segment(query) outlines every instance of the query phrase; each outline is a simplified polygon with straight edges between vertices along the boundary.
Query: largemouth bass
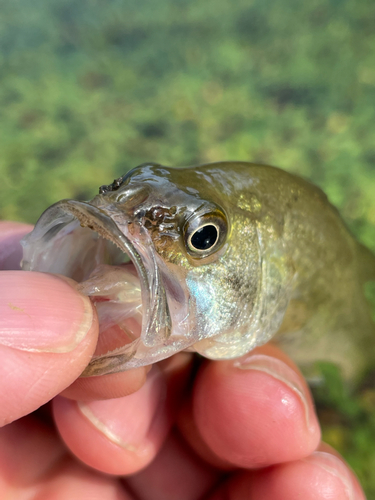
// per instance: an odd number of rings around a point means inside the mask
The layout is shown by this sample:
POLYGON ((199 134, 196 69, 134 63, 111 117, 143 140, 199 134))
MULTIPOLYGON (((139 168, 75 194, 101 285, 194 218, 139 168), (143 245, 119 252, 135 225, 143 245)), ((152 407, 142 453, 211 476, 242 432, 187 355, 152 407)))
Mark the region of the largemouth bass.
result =
POLYGON ((375 257, 353 238, 335 209, 321 190, 303 179, 274 167, 241 162, 222 162, 192 167, 175 169, 155 164, 143 164, 107 186, 102 186, 99 194, 89 202, 63 200, 47 209, 24 241, 23 269, 59 273, 77 280, 81 291, 91 297, 99 313, 101 334, 97 351, 83 375, 88 376, 112 373, 156 362, 188 348, 212 359, 225 359, 238 357, 271 340, 278 343, 308 373, 313 374, 314 362, 324 360, 340 365, 344 378, 354 381, 375 362, 375 327, 364 292, 366 281, 375 280, 375 257))

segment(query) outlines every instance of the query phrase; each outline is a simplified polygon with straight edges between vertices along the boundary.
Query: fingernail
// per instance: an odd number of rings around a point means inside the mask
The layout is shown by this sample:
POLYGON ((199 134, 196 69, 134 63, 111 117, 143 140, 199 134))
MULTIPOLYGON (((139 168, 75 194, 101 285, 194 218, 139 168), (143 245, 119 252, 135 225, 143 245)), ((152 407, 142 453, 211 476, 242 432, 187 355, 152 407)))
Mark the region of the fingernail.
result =
POLYGON ((288 386, 298 397, 302 404, 306 418, 307 428, 312 432, 316 430, 315 423, 311 423, 311 411, 310 406, 305 395, 305 390, 300 381, 299 377, 295 371, 279 359, 269 356, 261 354, 254 354, 244 358, 240 358, 234 362, 234 366, 242 370, 254 370, 264 372, 288 386))
POLYGON ((146 383, 136 392, 128 396, 120 398, 100 401, 78 402, 78 407, 80 411, 89 422, 110 441, 124 449, 140 456, 149 453, 150 444, 146 438, 152 425, 161 411, 163 410, 166 392, 166 388, 164 380, 159 371, 154 367, 148 376, 146 383))
POLYGON ((337 479, 342 483, 342 487, 345 493, 345 498, 348 500, 354 500, 355 498, 354 486, 352 478, 349 470, 346 466, 340 459, 329 453, 319 451, 315 452, 309 457, 302 461, 318 466, 321 470, 322 469, 330 475, 337 479))
POLYGON ((93 311, 90 300, 75 290, 73 281, 62 279, 56 276, 43 273, 16 271, 5 271, 0 273, 0 344, 21 350, 34 352, 66 353, 75 349, 90 330, 93 320, 93 311))

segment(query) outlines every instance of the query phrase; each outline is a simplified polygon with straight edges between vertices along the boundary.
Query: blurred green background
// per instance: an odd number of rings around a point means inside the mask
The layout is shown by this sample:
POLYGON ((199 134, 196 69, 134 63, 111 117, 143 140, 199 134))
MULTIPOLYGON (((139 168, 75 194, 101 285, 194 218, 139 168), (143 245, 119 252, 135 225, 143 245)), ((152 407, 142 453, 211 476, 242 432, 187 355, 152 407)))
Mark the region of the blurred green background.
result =
MULTIPOLYGON (((177 166, 220 160, 246 160, 276 165, 307 177, 322 187, 360 240, 375 250, 375 2, 371 0, 236 0, 159 0, 2 0, 0 10, 0 218, 34 222, 46 207, 59 199, 68 197, 87 199, 96 194, 99 186, 110 182, 138 164, 151 161, 177 166)), ((332 368, 326 366, 329 388, 320 394, 320 413, 325 423, 324 437, 344 454, 365 484, 369 498, 375 498, 375 394, 366 387, 355 397, 349 395, 332 368)))

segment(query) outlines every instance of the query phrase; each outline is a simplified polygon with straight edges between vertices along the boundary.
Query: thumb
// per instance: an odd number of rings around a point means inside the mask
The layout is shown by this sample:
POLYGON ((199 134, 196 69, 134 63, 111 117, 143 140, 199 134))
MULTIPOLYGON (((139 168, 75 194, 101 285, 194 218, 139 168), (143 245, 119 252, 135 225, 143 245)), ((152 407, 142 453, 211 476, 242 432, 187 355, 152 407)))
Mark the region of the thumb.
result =
POLYGON ((1 271, 0 276, 0 427, 33 411, 56 395, 72 383, 80 374, 89 362, 95 349, 98 332, 98 325, 96 315, 89 299, 75 290, 73 281, 43 273, 16 271, 1 271))

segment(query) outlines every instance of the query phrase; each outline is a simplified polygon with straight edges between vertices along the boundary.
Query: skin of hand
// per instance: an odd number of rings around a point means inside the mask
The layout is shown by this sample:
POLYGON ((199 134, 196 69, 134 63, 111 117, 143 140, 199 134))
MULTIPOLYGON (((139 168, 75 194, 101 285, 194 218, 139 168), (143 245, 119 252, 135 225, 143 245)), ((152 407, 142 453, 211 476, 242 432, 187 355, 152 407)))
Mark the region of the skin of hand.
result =
POLYGON ((0 441, 0 497, 18 500, 149 500, 254 500, 320 500, 364 500, 365 496, 355 476, 336 452, 320 442, 320 430, 309 390, 298 369, 286 355, 272 345, 266 345, 235 361, 203 361, 189 353, 181 353, 153 366, 101 377, 78 378, 94 352, 98 334, 97 318, 89 300, 78 293, 72 281, 58 276, 20 271, 18 266, 21 256, 20 238, 32 228, 24 224, 0 222, 0 441))

